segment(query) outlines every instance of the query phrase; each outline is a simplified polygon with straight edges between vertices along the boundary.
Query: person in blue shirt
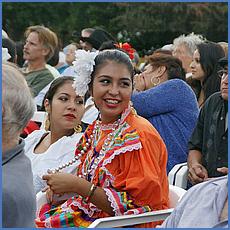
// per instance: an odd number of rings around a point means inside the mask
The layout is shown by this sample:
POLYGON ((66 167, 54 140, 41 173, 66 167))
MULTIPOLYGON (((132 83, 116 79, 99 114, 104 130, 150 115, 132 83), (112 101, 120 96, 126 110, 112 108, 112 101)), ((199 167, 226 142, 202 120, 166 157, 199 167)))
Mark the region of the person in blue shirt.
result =
POLYGON ((221 176, 223 177, 214 178, 205 182, 196 185, 189 189, 182 198, 168 218, 164 221, 160 228, 228 228, 228 176, 221 176))
POLYGON ((167 172, 169 172, 176 164, 187 161, 188 148, 187 145, 193 130, 196 124, 199 112, 198 105, 195 94, 189 85, 185 81, 185 72, 179 59, 170 55, 158 53, 156 53, 148 57, 149 64, 145 68, 144 72, 135 76, 135 88, 136 92, 132 95, 132 99, 133 105, 139 115, 149 120, 153 126, 157 129, 166 144, 168 155, 167 172))

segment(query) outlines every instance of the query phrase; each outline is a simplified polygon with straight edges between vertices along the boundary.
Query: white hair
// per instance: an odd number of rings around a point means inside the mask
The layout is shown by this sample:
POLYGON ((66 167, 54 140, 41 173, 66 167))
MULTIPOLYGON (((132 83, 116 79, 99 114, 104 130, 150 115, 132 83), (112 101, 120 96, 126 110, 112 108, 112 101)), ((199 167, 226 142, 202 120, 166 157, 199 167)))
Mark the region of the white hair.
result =
POLYGON ((167 44, 165 45, 160 49, 164 50, 171 51, 173 50, 173 44, 167 44))
POLYGON ((185 34, 181 35, 173 40, 173 43, 174 49, 179 46, 181 45, 185 45, 187 47, 190 54, 192 56, 197 47, 198 44, 202 43, 206 40, 202 35, 198 34, 194 34, 194 32, 191 33, 185 36, 185 34))
POLYGON ((6 63, 2 63, 2 106, 3 110, 2 119, 2 123, 4 126, 4 135, 7 135, 8 139, 16 137, 17 134, 23 130, 33 115, 35 108, 33 99, 29 88, 21 72, 15 66, 6 63))

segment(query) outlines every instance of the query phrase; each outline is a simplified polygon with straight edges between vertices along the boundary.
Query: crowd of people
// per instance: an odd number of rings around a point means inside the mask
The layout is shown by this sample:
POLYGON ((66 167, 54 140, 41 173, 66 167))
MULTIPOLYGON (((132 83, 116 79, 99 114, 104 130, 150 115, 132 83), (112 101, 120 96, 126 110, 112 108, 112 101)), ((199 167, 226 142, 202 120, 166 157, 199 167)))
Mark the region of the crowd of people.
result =
POLYGON ((198 34, 181 35, 168 44, 154 51, 141 61, 137 51, 128 43, 120 43, 106 30, 99 28, 84 28, 78 41, 70 42, 66 47, 60 48, 58 35, 48 27, 35 25, 25 29, 25 43, 15 42, 8 36, 6 32, 2 30, 2 95, 2 124, 3 220, 3 227, 37 227, 42 228, 87 227, 98 218, 141 213, 169 208, 169 187, 167 175, 174 166, 187 161, 188 169, 188 190, 173 212, 164 222, 160 221, 141 224, 132 227, 152 228, 157 226, 163 228, 186 227, 226 227, 228 218, 227 212, 228 202, 227 190, 228 158, 228 54, 226 42, 212 42, 198 34), (44 129, 30 130, 31 120, 35 111, 44 111, 47 115, 44 129), (41 191, 46 195, 47 201, 36 213, 36 194, 41 191), (206 218, 201 217, 206 210, 206 218), (25 129, 30 131, 25 136, 25 129), (214 191, 212 196, 206 196, 214 191))

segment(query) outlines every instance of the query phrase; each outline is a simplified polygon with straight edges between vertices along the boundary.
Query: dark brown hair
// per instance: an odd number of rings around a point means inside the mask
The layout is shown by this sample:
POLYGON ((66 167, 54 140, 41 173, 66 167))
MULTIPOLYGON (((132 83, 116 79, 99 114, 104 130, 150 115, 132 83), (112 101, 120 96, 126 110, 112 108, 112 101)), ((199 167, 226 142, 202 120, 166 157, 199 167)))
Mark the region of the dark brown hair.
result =
POLYGON ((131 77, 131 79, 133 82, 134 70, 131 60, 128 55, 124 52, 117 49, 112 49, 110 50, 106 50, 102 51, 97 55, 95 59, 95 63, 93 71, 91 75, 91 81, 89 85, 89 89, 92 89, 92 87, 95 75, 98 70, 105 64, 110 61, 113 61, 120 64, 124 64, 127 68, 130 73, 131 77))
POLYGON ((168 80, 173 79, 180 79, 185 81, 185 72, 182 66, 182 62, 177 58, 167 54, 159 53, 153 53, 152 55, 148 56, 148 62, 153 68, 157 68, 161 66, 165 66, 166 68, 167 73, 168 77, 168 80))

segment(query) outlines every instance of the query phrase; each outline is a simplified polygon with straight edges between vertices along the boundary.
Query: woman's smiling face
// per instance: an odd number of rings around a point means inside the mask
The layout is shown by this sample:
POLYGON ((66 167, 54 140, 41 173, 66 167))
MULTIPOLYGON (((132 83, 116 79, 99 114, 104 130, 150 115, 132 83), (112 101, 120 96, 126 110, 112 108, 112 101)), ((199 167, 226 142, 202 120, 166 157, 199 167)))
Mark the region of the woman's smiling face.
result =
POLYGON ((94 101, 101 114, 101 118, 103 123, 108 123, 116 121, 123 111, 128 107, 130 100, 132 92, 132 78, 130 72, 125 64, 119 63, 115 61, 107 61, 99 67, 95 74, 93 82, 92 95, 94 97, 94 101))

